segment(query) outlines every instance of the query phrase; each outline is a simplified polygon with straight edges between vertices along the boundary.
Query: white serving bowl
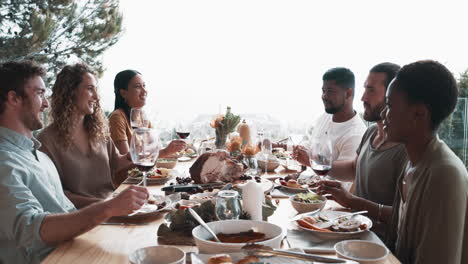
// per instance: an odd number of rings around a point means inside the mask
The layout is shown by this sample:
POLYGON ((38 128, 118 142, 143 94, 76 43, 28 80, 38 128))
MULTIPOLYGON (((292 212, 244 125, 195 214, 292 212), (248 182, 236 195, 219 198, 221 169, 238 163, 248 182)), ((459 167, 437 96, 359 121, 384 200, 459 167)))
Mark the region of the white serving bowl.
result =
MULTIPOLYGON (((269 246, 273 248, 280 248, 281 241, 283 237, 283 231, 280 226, 270 223, 261 221, 245 220, 225 220, 221 221, 210 222, 206 224, 217 234, 220 233, 228 233, 226 234, 244 232, 254 229, 257 232, 264 233, 268 239, 268 240, 257 242, 255 243, 269 246)), ((240 252, 242 247, 247 243, 222 243, 211 241, 212 236, 201 226, 197 226, 191 231, 200 253, 213 254, 235 252, 240 252)))
POLYGON ((335 244, 334 248, 338 256, 347 259, 356 261, 362 264, 374 264, 383 263, 389 254, 389 250, 385 246, 372 242, 368 241, 356 240, 346 240, 335 244))
POLYGON ((133 252, 129 255, 129 259, 130 263, 135 264, 185 264, 185 252, 184 252, 176 247, 172 246, 153 246, 139 249, 133 252))
POLYGON ((299 213, 304 213, 313 211, 317 209, 318 209, 322 210, 324 207, 327 201, 326 197, 320 196, 321 200, 320 202, 314 203, 306 203, 302 202, 294 201, 294 199, 297 195, 298 194, 291 196, 289 199, 294 209, 299 213))
POLYGON ((178 160, 177 158, 161 158, 156 161, 156 167, 159 168, 174 169, 174 168, 177 164, 178 160))
MULTIPOLYGON (((278 168, 280 164, 278 160, 270 159, 269 159, 266 165, 267 167, 267 172, 272 172, 277 168, 278 168)), ((257 161, 258 167, 263 171, 265 171, 265 160, 260 159, 258 160, 257 161)))

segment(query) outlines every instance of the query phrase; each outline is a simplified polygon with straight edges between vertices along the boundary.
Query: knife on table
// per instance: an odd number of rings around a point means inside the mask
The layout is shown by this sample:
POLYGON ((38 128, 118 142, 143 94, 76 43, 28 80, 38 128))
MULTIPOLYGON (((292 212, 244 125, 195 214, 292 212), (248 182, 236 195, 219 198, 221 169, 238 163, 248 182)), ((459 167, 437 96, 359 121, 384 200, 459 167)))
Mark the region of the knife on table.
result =
POLYGON ((208 183, 204 184, 198 184, 178 185, 172 185, 164 187, 160 190, 167 192, 165 193, 184 192, 202 192, 207 189, 212 188, 218 187, 222 187, 226 184, 224 183, 208 183))

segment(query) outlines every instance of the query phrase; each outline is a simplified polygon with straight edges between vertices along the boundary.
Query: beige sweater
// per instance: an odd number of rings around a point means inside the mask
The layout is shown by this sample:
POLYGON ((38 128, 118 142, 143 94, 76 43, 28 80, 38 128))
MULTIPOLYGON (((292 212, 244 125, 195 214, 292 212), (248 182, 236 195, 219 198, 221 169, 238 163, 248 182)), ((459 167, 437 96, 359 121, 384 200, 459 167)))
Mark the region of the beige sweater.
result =
POLYGON ((397 234, 393 239, 395 247, 395 253, 402 263, 422 263, 426 264, 437 263, 451 264, 468 263, 468 173, 463 163, 449 148, 443 141, 436 137, 429 144, 421 160, 416 166, 410 181, 406 182, 408 190, 404 209, 402 215, 398 215, 401 201, 401 188, 403 176, 398 179, 397 193, 393 207, 393 234, 397 234))
POLYGON ((59 173, 62 184, 64 190, 77 194, 89 197, 106 198, 113 192, 114 188, 112 181, 113 176, 118 165, 118 151, 110 137, 107 141, 100 144, 87 154, 84 153, 73 144, 67 149, 57 142, 56 138, 60 136, 49 126, 42 131, 38 137, 43 146, 41 148, 53 161, 59 173))

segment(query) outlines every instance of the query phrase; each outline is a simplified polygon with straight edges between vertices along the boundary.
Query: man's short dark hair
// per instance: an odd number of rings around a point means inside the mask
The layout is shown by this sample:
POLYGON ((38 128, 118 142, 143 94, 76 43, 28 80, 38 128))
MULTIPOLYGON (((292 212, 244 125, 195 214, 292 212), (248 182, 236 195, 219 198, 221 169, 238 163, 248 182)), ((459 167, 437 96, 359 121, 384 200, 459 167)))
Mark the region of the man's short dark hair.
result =
POLYGON ((32 78, 37 76, 44 77, 46 73, 44 68, 32 61, 25 60, 27 61, 13 61, 7 62, 0 64, 0 113, 3 113, 5 109, 5 103, 7 96, 8 92, 13 91, 19 96, 26 97, 24 89, 27 81, 32 78))
POLYGON ((395 77, 397 73, 400 69, 401 67, 398 65, 393 63, 387 62, 382 63, 378 64, 371 68, 370 73, 384 73, 386 76, 385 85, 385 89, 387 89, 390 83, 395 77))
POLYGON ((354 95, 355 81, 355 77, 352 71, 346 68, 342 67, 337 67, 335 68, 330 69, 323 75, 322 80, 325 81, 335 81, 335 83, 339 86, 344 89, 352 89, 354 95))
POLYGON ((398 89, 406 94, 409 103, 420 103, 424 104, 429 108, 431 117, 431 125, 433 130, 436 130, 444 119, 448 117, 453 111, 456 105, 458 96, 458 90, 456 81, 453 75, 445 66, 438 62, 430 60, 422 60, 406 65, 397 73, 396 80, 398 89))

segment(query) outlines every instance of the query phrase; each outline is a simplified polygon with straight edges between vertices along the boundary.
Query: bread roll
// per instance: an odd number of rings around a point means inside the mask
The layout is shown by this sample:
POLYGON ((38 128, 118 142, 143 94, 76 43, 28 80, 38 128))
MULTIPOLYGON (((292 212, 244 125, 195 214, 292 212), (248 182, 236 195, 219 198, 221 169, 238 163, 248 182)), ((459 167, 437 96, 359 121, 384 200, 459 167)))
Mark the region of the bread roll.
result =
POLYGON ((254 256, 247 256, 242 259, 236 262, 236 264, 248 264, 253 263, 260 262, 260 259, 258 257, 254 256))
POLYGON ((232 259, 228 254, 218 254, 220 255, 216 255, 208 259, 208 260, 207 264, 233 264, 232 259))

